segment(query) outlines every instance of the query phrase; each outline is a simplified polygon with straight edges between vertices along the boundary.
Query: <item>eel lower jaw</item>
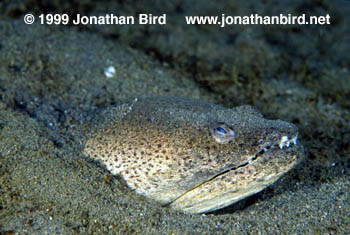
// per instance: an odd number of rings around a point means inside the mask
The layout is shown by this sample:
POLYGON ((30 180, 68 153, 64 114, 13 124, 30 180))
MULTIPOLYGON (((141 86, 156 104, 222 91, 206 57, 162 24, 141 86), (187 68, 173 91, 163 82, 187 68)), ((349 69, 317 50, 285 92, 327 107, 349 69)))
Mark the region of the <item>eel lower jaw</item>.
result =
POLYGON ((244 162, 238 166, 230 168, 223 172, 221 172, 210 179, 185 193, 167 205, 174 209, 181 210, 187 213, 205 213, 220 209, 247 197, 259 192, 279 179, 281 176, 295 165, 297 161, 297 157, 295 154, 291 154, 288 162, 277 172, 273 172, 273 174, 263 174, 259 176, 247 175, 246 183, 241 186, 231 187, 223 191, 217 189, 210 186, 212 182, 216 182, 226 176, 230 178, 239 184, 239 176, 240 172, 249 171, 249 168, 253 169, 257 166, 253 163, 257 163, 264 160, 275 156, 282 152, 291 150, 291 152, 298 147, 297 142, 297 135, 291 138, 284 136, 282 136, 280 140, 272 144, 267 142, 268 143, 263 144, 261 150, 247 158, 250 160, 244 162), (205 188, 209 186, 206 190, 205 188))

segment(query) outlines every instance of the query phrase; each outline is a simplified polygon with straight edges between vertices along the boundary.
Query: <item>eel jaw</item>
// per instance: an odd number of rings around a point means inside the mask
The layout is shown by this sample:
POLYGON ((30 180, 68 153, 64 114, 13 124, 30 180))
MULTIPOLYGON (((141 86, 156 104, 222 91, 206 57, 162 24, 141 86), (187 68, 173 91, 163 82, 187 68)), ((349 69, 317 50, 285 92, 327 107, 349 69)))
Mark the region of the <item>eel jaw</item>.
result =
POLYGON ((249 160, 235 167, 222 172, 185 193, 167 205, 176 210, 180 210, 190 214, 211 212, 223 208, 247 197, 262 191, 263 189, 277 181, 280 177, 292 168, 299 162, 300 157, 297 156, 298 148, 302 148, 302 146, 297 145, 297 135, 291 138, 283 135, 279 140, 272 144, 268 143, 263 144, 261 150, 248 158, 249 160), (271 158, 276 160, 273 164, 277 166, 279 164, 278 160, 279 156, 275 156, 275 154, 281 154, 286 151, 288 151, 289 157, 288 156, 289 161, 285 162, 278 170, 271 168, 271 171, 262 171, 252 175, 248 174, 256 169, 258 164, 265 161, 264 158, 271 158), (236 183, 233 185, 224 185, 221 183, 228 180, 225 179, 231 179, 229 180, 236 183))

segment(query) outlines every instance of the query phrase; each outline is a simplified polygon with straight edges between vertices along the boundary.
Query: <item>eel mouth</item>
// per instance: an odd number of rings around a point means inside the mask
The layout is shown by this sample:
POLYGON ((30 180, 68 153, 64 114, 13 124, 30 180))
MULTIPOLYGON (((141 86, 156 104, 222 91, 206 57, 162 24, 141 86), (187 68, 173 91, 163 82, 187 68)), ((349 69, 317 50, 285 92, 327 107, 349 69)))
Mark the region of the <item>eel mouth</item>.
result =
POLYGON ((213 211, 227 206, 251 195, 259 192, 279 179, 285 173, 293 167, 297 162, 297 156, 295 151, 298 147, 297 141, 298 135, 291 137, 283 136, 278 140, 274 142, 267 142, 261 145, 261 149, 247 159, 248 160, 237 166, 232 167, 217 174, 195 187, 189 190, 167 205, 173 208, 181 210, 187 213, 204 213, 213 211), (219 185, 228 179, 237 183, 231 187, 232 185, 224 186, 224 189, 218 189, 219 185), (272 166, 270 171, 264 169, 264 164, 272 166), (260 172, 256 171, 254 176, 254 170, 261 168, 260 172), (285 151, 286 156, 280 157, 285 151), (283 163, 279 168, 280 160, 283 163), (251 172, 253 170, 253 174, 247 174, 251 172))
POLYGON ((274 156, 277 152, 281 152, 285 150, 293 148, 297 146, 297 143, 298 135, 295 135, 295 136, 291 138, 287 136, 282 136, 279 141, 274 142, 276 143, 267 142, 263 144, 259 151, 247 158, 249 159, 249 160, 242 163, 237 166, 235 166, 220 172, 207 180, 196 187, 200 187, 201 185, 211 181, 216 178, 226 174, 229 172, 234 171, 247 166, 262 158, 268 154, 274 156))
POLYGON ((297 145, 297 143, 298 135, 295 135, 295 136, 291 138, 287 136, 282 136, 280 140, 274 143, 266 142, 268 143, 263 144, 260 151, 256 152, 253 156, 250 157, 248 162, 246 164, 248 163, 249 164, 253 163, 253 161, 262 156, 272 151, 283 151, 283 149, 285 149, 293 147, 297 145))

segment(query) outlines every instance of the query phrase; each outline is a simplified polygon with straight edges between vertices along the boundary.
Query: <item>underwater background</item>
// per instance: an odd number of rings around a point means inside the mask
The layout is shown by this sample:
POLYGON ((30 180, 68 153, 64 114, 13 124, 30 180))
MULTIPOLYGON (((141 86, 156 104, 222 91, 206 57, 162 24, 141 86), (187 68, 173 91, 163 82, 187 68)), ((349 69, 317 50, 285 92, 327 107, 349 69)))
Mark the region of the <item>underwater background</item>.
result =
POLYGON ((350 230, 350 27, 350 0, 269 1, 158 1, 49 1, 29 0, 19 1, 0 1, 0 234, 73 234, 80 233, 139 234, 269 234, 273 233, 306 234, 347 234, 350 230), (203 215, 189 215, 166 208, 134 193, 121 178, 112 176, 104 169, 81 153, 80 132, 76 130, 91 120, 91 114, 103 108, 141 96, 174 96, 198 99, 230 107, 246 104, 255 105, 268 119, 279 119, 294 123, 300 129, 299 142, 305 147, 306 159, 277 182, 260 193, 221 210, 203 215), (216 25, 186 25, 185 16, 248 16, 255 13, 264 16, 287 15, 330 16, 330 24, 318 25, 227 25, 223 27, 216 25), (94 16, 112 14, 120 16, 136 16, 142 13, 167 16, 166 24, 124 25, 40 24, 40 14, 67 14, 71 19, 77 15, 94 16), (36 17, 34 24, 24 24, 24 16, 29 13, 36 17))

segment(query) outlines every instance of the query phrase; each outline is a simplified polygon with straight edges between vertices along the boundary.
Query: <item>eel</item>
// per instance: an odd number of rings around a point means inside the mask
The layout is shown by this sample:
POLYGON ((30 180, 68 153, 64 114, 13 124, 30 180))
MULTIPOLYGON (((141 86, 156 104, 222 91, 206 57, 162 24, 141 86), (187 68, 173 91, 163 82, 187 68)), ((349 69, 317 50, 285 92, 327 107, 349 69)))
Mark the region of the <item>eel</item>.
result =
POLYGON ((225 207, 260 191, 275 182, 284 174, 295 166, 304 157, 303 146, 297 143, 298 133, 298 128, 293 124, 279 120, 267 120, 254 106, 244 105, 230 109, 217 105, 191 99, 172 97, 146 97, 119 104, 102 111, 93 119, 93 123, 84 143, 83 153, 92 158, 99 161, 114 175, 120 175, 131 189, 168 207, 191 214, 211 212, 225 207))

